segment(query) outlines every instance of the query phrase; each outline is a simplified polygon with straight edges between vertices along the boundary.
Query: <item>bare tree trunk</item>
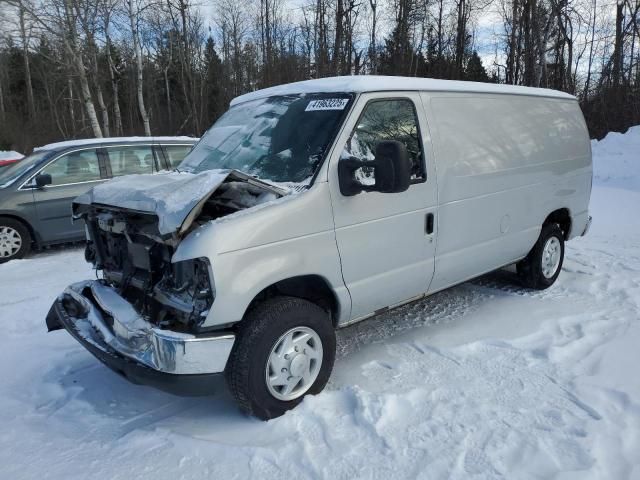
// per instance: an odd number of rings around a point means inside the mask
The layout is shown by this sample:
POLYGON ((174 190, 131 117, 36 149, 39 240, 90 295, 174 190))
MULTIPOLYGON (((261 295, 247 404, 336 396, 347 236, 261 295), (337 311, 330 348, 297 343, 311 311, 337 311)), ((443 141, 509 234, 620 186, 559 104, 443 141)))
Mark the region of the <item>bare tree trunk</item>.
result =
POLYGON ((73 6, 69 0, 65 0, 65 18, 67 30, 69 37, 65 40, 65 44, 68 55, 74 65, 80 86, 81 95, 93 134, 97 138, 103 138, 102 130, 98 121, 94 104, 92 98, 83 58, 81 51, 77 44, 78 35, 76 25, 77 19, 73 13, 73 6))
POLYGON ((119 103, 119 88, 118 81, 116 77, 117 69, 113 62, 111 51, 111 40, 108 34, 106 40, 106 53, 112 89, 113 100, 114 120, 114 132, 116 136, 122 136, 123 134, 122 118, 119 103))
POLYGON ((52 97, 51 90, 48 84, 48 82, 44 82, 44 86, 47 99, 49 106, 52 119, 56 126, 60 135, 63 137, 67 137, 67 134, 60 122, 58 111, 56 103, 52 97))
POLYGON ((547 87, 547 59, 546 55, 547 51, 547 46, 549 39, 550 30, 551 30, 553 16, 548 14, 546 23, 542 32, 538 31, 538 43, 537 47, 538 51, 538 62, 535 86, 540 87, 547 87))
POLYGON ((377 48, 376 43, 377 11, 377 0, 369 0, 370 5, 372 14, 372 27, 370 41, 370 55, 369 53, 372 74, 377 74, 377 48))
POLYGON ((329 50, 327 18, 327 5, 326 0, 317 0, 315 18, 315 51, 316 77, 322 77, 332 70, 329 61, 329 50))
POLYGON ((163 70, 164 79, 166 96, 167 108, 168 120, 170 125, 173 126, 172 116, 171 101, 170 85, 169 84, 168 71, 169 67, 167 65, 163 70))
POLYGON ((71 123, 71 131, 74 136, 76 132, 76 124, 74 104, 73 83, 72 79, 69 77, 67 81, 67 86, 69 94, 68 102, 69 112, 71 123))
POLYGON ((134 4, 135 0, 127 0, 128 12, 133 40, 133 45, 136 64, 136 81, 137 99, 139 112, 143 122, 144 130, 146 136, 151 136, 149 116, 145 107, 143 92, 143 61, 138 28, 138 13, 137 8, 134 4))
POLYGON ((82 97, 83 102, 85 106, 86 113, 89 118, 89 122, 92 129, 93 133, 96 138, 102 138, 103 136, 91 95, 88 80, 86 74, 84 63, 80 54, 74 55, 74 60, 79 79, 82 97))
POLYGON ((2 78, 0 78, 0 121, 5 122, 6 120, 6 112, 4 100, 4 96, 2 84, 2 78))
POLYGON ((620 85, 622 65, 623 37, 622 27, 624 11, 624 4, 620 1, 617 5, 616 14, 616 29, 612 68, 612 82, 615 87, 620 85))
POLYGON ((343 0, 337 0, 335 26, 335 31, 334 50, 332 62, 333 73, 338 75, 342 73, 341 70, 343 50, 344 22, 344 7, 343 0))
POLYGON ((587 75, 584 89, 583 98, 587 100, 589 93, 591 80, 593 60, 593 54, 595 39, 596 18, 597 10, 597 0, 593 0, 592 6, 593 10, 593 16, 591 19, 591 38, 589 47, 589 51, 587 71, 587 75))
POLYGON ((32 81, 28 48, 28 38, 25 23, 25 9, 21 1, 18 12, 19 16, 19 25, 22 44, 22 51, 24 66, 24 71, 27 94, 27 100, 29 115, 32 120, 35 116, 35 106, 32 81))
POLYGON ((575 93, 575 86, 573 80, 573 76, 572 72, 573 64, 574 47, 573 40, 573 28, 568 13, 568 6, 566 4, 564 14, 564 26, 563 31, 568 51, 566 79, 566 91, 573 94, 575 93))
POLYGON ((513 84, 517 82, 516 66, 517 60, 516 54, 517 46, 516 42, 517 38, 518 13, 518 0, 512 0, 511 32, 510 32, 506 73, 506 83, 513 84))
POLYGON ((94 85, 96 92, 96 96, 102 116, 102 125, 105 137, 110 137, 110 125, 108 111, 107 107, 104 101, 101 84, 100 83, 100 76, 98 68, 97 48, 92 38, 90 41, 90 47, 92 51, 94 85))
POLYGON ((525 0, 523 4, 522 17, 522 27, 524 39, 524 69, 523 82, 525 86, 533 86, 534 66, 534 57, 532 31, 532 23, 533 19, 532 10, 532 2, 535 0, 525 0))
POLYGON ((455 67, 454 78, 459 79, 463 77, 463 63, 466 40, 466 5, 465 0, 458 0, 457 13, 456 43, 455 56, 455 67))

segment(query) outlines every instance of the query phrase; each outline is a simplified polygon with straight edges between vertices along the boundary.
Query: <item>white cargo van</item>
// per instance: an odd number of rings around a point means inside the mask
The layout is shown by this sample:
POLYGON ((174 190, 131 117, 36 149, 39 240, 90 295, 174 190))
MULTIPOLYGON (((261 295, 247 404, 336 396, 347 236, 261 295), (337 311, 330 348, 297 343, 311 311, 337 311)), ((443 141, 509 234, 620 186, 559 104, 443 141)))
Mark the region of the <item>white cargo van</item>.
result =
POLYGON ((87 222, 87 256, 101 276, 69 286, 54 304, 46 320, 50 331, 63 327, 98 358, 128 379, 183 394, 211 392, 212 379, 224 373, 230 390, 244 411, 265 419, 275 417, 298 404, 306 393, 320 393, 330 376, 335 356, 335 330, 504 266, 515 264, 523 284, 535 290, 551 287, 561 270, 566 240, 585 234, 590 222, 588 210, 592 176, 590 141, 576 98, 557 91, 497 85, 410 78, 361 76, 313 80, 257 91, 234 99, 229 110, 204 136, 175 172, 157 175, 134 175, 111 180, 75 200, 74 215, 87 222))

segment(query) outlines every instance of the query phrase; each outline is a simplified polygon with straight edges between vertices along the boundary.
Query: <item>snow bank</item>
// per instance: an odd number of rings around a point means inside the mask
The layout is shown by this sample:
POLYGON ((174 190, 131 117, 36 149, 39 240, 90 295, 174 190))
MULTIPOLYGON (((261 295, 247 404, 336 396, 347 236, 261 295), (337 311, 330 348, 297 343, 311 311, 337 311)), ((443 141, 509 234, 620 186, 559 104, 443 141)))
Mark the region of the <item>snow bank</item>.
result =
POLYGON ((594 181, 601 184, 640 191, 640 126, 633 126, 624 134, 613 132, 609 133, 602 141, 592 140, 592 149, 594 161, 594 181))
POLYGON ((24 156, 18 152, 14 151, 0 151, 0 161, 5 160, 13 160, 22 159, 24 156))

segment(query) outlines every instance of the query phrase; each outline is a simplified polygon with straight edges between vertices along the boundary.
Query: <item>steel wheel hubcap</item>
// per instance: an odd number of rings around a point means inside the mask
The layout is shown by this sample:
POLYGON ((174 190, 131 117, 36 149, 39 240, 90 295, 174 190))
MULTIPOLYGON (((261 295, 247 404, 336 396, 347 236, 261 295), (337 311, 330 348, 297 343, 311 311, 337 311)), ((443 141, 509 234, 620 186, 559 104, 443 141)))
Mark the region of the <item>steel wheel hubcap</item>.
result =
POLYGON ((561 245, 560 240, 556 237, 550 237, 546 242, 543 249, 542 258, 542 273, 547 278, 552 278, 557 271, 560 263, 561 253, 561 245))
POLYGON ((323 352, 322 345, 319 335, 309 327, 295 327, 286 332, 276 341, 268 357, 265 373, 267 387, 271 395, 280 400, 289 401, 304 395, 311 387, 317 378, 322 364, 323 352))
POLYGON ((14 255, 20 250, 22 243, 22 239, 18 231, 10 227, 6 226, 0 226, 0 257, 9 257, 14 255))

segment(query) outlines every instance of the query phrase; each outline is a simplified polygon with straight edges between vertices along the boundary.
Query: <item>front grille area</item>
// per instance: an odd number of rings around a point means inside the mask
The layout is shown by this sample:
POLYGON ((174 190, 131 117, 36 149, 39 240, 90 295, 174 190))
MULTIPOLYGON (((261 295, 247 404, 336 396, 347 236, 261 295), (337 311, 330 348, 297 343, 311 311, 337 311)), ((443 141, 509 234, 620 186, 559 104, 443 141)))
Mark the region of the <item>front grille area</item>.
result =
POLYGON ((119 291, 146 320, 161 327, 188 332, 197 332, 214 300, 214 293, 212 285, 210 267, 207 259, 196 259, 175 263, 170 262, 175 249, 155 235, 157 220, 156 216, 95 209, 86 218, 89 239, 86 254, 87 260, 93 263, 96 269, 101 270, 105 281, 119 291))

